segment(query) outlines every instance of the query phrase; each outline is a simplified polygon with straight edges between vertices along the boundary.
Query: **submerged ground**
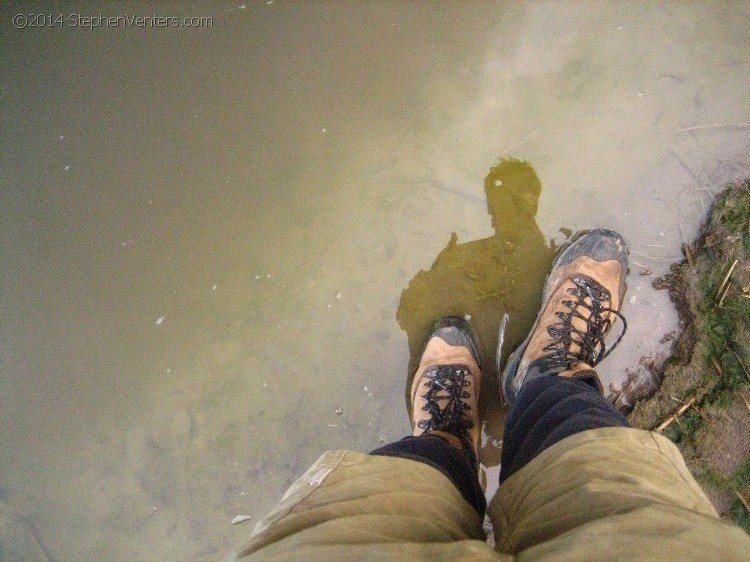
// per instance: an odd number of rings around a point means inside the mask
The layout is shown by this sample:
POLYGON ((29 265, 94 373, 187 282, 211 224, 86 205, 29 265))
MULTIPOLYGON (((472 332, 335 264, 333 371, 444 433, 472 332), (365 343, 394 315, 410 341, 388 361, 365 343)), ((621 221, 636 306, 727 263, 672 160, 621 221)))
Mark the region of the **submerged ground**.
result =
MULTIPOLYGON (((412 327, 401 326, 400 303, 411 282, 472 255, 531 248, 535 260, 526 264, 515 256, 512 287, 480 287, 480 295, 533 318, 531 291, 508 301, 507 295, 535 282, 539 258, 574 231, 603 226, 620 231, 632 249, 625 308, 629 333, 600 370, 612 396, 630 379, 648 383, 668 355, 680 324, 668 294, 652 287, 693 239, 713 197, 725 183, 750 177, 750 92, 746 2, 363 2, 245 2, 158 5, 146 11, 137 3, 74 3, 49 25, 19 26, 15 16, 31 13, 17 3, 0 6, 0 144, 0 530, 8 543, 53 560, 216 560, 236 546, 291 482, 325 449, 346 448, 367 451, 410 430, 403 400, 412 327), (527 164, 537 181, 536 214, 493 215, 484 184, 493 167, 510 158, 527 164), (199 26, 95 26, 93 17, 154 16, 212 18, 199 26), (69 25, 75 15, 90 16, 90 27, 69 25), (249 522, 231 525, 237 515, 250 516, 249 522)), ((497 466, 502 416, 491 383, 483 390, 483 459, 492 472, 497 466)), ((488 279, 479 268, 466 271, 476 284, 488 279)))

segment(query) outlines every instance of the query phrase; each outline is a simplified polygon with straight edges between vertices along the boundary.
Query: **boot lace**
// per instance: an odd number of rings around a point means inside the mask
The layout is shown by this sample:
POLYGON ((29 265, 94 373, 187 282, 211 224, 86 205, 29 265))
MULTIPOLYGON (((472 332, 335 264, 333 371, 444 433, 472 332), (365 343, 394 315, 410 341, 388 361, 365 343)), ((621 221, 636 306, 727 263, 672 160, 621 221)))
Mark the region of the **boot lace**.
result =
POLYGON ((575 285, 566 290, 575 299, 566 299, 561 303, 570 310, 555 312, 560 322, 548 326, 547 330, 552 341, 542 349, 551 353, 539 359, 539 367, 542 372, 558 372, 568 369, 572 363, 582 362, 593 368, 611 353, 620 342, 625 334, 628 324, 620 312, 604 305, 611 303, 611 296, 609 292, 593 280, 583 276, 573 276, 572 281, 575 285), (613 317, 620 318, 623 324, 622 330, 616 341, 607 349, 605 342, 605 337, 611 326, 613 317), (585 329, 580 329, 573 325, 573 319, 585 320, 585 329), (573 343, 579 350, 573 351, 573 343))
POLYGON ((466 388, 471 386, 470 373, 469 368, 464 365, 437 365, 427 369, 422 375, 428 379, 424 384, 428 391, 420 396, 426 400, 422 410, 428 413, 430 417, 419 421, 417 426, 426 432, 438 430, 448 432, 457 436, 468 450, 471 450, 469 430, 474 426, 473 421, 463 415, 472 408, 463 399, 471 397, 466 388))

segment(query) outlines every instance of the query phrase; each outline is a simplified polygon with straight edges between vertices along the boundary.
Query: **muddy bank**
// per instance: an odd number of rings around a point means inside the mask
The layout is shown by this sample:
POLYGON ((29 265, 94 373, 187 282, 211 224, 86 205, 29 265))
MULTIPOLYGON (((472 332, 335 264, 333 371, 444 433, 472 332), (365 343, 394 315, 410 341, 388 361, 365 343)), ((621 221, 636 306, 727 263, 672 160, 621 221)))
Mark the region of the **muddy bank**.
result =
POLYGON ((680 315, 681 331, 674 344, 673 354, 655 378, 659 389, 641 388, 639 399, 629 416, 632 426, 662 432, 678 445, 689 467, 722 517, 732 519, 750 533, 750 372, 750 261, 750 179, 727 187, 715 199, 699 235, 693 244, 684 246, 684 261, 671 266, 670 273, 654 281, 654 287, 668 291, 680 315))

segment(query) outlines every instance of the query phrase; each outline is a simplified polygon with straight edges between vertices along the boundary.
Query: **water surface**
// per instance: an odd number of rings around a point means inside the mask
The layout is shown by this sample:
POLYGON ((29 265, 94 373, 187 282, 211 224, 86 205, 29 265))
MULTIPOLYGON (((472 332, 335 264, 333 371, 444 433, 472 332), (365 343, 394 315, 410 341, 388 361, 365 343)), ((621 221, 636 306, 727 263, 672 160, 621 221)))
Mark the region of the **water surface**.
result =
MULTIPOLYGON (((217 559, 243 540, 253 524, 229 525, 238 513, 260 519, 294 478, 326 448, 367 450, 409 432, 403 399, 410 344, 396 317, 403 290, 431 268, 455 232, 455 253, 491 245, 505 221, 489 219, 484 184, 491 168, 508 157, 528 162, 541 186, 535 220, 525 222, 533 255, 543 256, 551 239, 564 240, 558 228, 614 227, 630 242, 632 265, 624 312, 631 326, 624 342, 608 360, 601 374, 615 390, 627 374, 647 374, 641 358, 662 358, 677 320, 665 294, 650 287, 692 237, 711 195, 726 181, 750 174, 747 9, 746 3, 517 3, 275 2, 158 8, 166 16, 211 16, 214 27, 150 29, 12 28, 13 8, 1 8, 0 283, 0 512, 10 533, 32 532, 52 560, 217 559)), ((487 427, 483 450, 490 465, 497 452, 497 426, 487 427)), ((105 14, 142 13, 132 4, 106 5, 105 14)), ((103 8, 81 3, 67 11, 98 14, 103 8)))

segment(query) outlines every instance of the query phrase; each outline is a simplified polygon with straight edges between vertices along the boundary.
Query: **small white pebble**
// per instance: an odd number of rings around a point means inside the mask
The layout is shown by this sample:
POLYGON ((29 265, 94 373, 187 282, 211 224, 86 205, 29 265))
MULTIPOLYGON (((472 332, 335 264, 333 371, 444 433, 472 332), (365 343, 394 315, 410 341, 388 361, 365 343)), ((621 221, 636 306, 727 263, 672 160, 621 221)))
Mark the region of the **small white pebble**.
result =
POLYGON ((336 294, 336 299, 341 299, 342 294, 340 292, 336 294))
POLYGON ((63 140, 64 139, 64 135, 59 135, 59 140, 63 140))
POLYGON ((642 92, 641 91, 638 95, 639 99, 640 98, 644 97, 644 93, 642 92))
POLYGON ((70 169, 70 165, 67 165, 64 167, 64 171, 68 171, 70 169))
POLYGON ((216 291, 217 287, 217 285, 213 285, 211 290, 214 291, 216 291))
POLYGON ((503 185, 502 181, 500 180, 495 180, 494 185, 497 187, 499 187, 503 185))
POLYGON ((164 322, 165 318, 164 316, 160 316, 155 322, 156 325, 160 325, 164 322))
POLYGON ((629 298, 629 302, 630 304, 634 304, 636 301, 636 296, 634 295, 629 298))
POLYGON ((247 6, 243 4, 243 5, 238 6, 239 11, 240 10, 244 10, 246 7, 247 6))
POLYGON ((255 277, 254 277, 256 280, 261 278, 260 277, 259 275, 255 275, 255 277))
POLYGON ((619 31, 621 31, 625 28, 621 25, 617 27, 618 32, 619 31))
POLYGON ((368 391, 368 387, 366 386, 364 386, 363 389, 364 392, 367 392, 368 391))
POLYGON ((231 524, 234 525, 242 523, 248 521, 252 519, 252 516, 246 515, 241 514, 236 516, 232 519, 231 524))

